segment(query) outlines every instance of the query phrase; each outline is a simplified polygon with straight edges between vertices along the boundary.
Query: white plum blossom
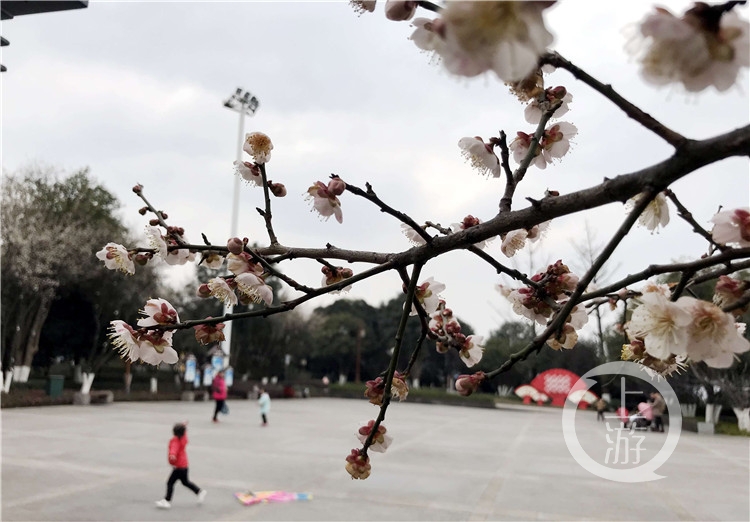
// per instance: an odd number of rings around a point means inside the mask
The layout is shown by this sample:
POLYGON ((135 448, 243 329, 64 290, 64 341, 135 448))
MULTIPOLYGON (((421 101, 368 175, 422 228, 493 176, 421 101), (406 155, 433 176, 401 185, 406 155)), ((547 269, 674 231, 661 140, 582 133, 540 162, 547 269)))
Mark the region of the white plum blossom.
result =
POLYGON ((688 342, 687 326, 693 321, 690 313, 677 303, 669 301, 666 297, 656 292, 652 292, 642 295, 641 300, 641 305, 634 310, 626 330, 631 339, 639 338, 644 340, 646 353, 658 359, 666 359, 672 354, 685 354, 688 342))
POLYGON ((744 327, 738 328, 732 315, 723 311, 712 303, 690 297, 682 297, 676 302, 691 316, 691 321, 687 329, 689 339, 683 349, 672 352, 678 355, 685 355, 694 361, 704 361, 708 366, 718 368, 729 368, 734 361, 735 355, 750 350, 750 343, 742 334, 744 327))
MULTIPOLYGON (((402 223, 401 226, 402 232, 411 243, 417 246, 420 246, 426 244, 426 240, 412 227, 405 223, 402 223)), ((426 229, 426 226, 421 228, 426 229)))
POLYGON ((202 260, 200 264, 208 268, 213 269, 219 269, 223 266, 224 258, 223 256, 216 252, 207 252, 202 260))
POLYGON ((234 163, 236 174, 241 176, 245 180, 252 185, 257 186, 263 186, 262 176, 259 167, 249 162, 235 161, 234 163))
MULTIPOLYGON (((368 448, 370 450, 381 453, 385 452, 392 442, 392 437, 387 434, 387 430, 383 424, 379 424, 376 435, 372 438, 372 445, 368 448)), ((374 421, 372 420, 358 428, 357 437, 362 444, 365 443, 374 426, 374 421)))
POLYGON ((443 23, 439 32, 445 43, 437 49, 447 70, 453 74, 471 77, 492 70, 502 81, 516 81, 524 79, 537 67, 539 57, 553 41, 553 37, 543 24, 542 11, 550 5, 545 2, 506 1, 500 2, 473 1, 449 1, 441 14, 443 23))
POLYGON ((135 330, 122 320, 115 320, 110 322, 110 331, 108 335, 120 356, 133 362, 140 361, 157 366, 162 363, 173 364, 178 361, 179 356, 172 346, 173 331, 141 330, 135 330))
POLYGON ((246 134, 243 150, 247 153, 252 156, 256 164, 264 164, 270 161, 273 145, 270 138, 266 134, 259 132, 254 132, 246 134))
MULTIPOLYGON (((431 314, 438 310, 440 302, 440 298, 438 294, 447 288, 443 283, 436 281, 431 277, 419 284, 414 295, 425 310, 427 314, 431 314)), ((417 313, 416 307, 412 304, 412 309, 410 315, 416 315, 417 313)))
POLYGON ((411 24, 415 29, 410 38, 418 48, 432 55, 432 59, 440 60, 440 54, 441 50, 446 44, 438 32, 443 25, 442 19, 415 18, 411 24))
POLYGON ((206 284, 211 295, 228 305, 232 306, 238 303, 237 297, 233 289, 229 285, 224 278, 218 277, 210 279, 206 284))
POLYGON ((547 128, 542 138, 541 147, 541 152, 546 162, 551 163, 556 159, 562 158, 568 151, 570 147, 570 141, 577 133, 577 127, 571 123, 565 122, 558 122, 547 128))
POLYGON ((143 327, 148 327, 158 325, 164 325, 175 324, 179 322, 179 317, 175 308, 166 300, 161 298, 155 299, 148 299, 141 313, 147 317, 138 320, 137 325, 143 327))
POLYGON ((306 199, 312 200, 313 207, 326 221, 332 214, 339 223, 343 223, 343 218, 341 204, 337 196, 330 191, 330 183, 328 187, 319 180, 308 189, 306 199))
MULTIPOLYGON (((573 124, 566 122, 560 122, 550 125, 544 132, 540 142, 535 151, 535 155, 531 163, 541 169, 545 169, 547 165, 555 160, 563 157, 568 151, 570 147, 570 141, 577 133, 577 128, 573 124)), ((509 148, 513 153, 514 160, 520 164, 527 154, 531 145, 533 134, 529 134, 519 131, 516 138, 509 144, 509 148)))
POLYGON ((263 268, 260 264, 255 262, 248 252, 242 252, 239 254, 228 253, 227 258, 227 269, 235 275, 239 275, 243 273, 250 272, 256 273, 258 275, 263 273, 263 268))
POLYGON ((501 252, 508 258, 512 257, 525 246, 525 243, 529 233, 524 229, 520 229, 511 231, 501 236, 502 240, 501 247, 501 252))
POLYGON ((680 84, 689 92, 699 92, 713 85, 720 92, 727 90, 736 84, 740 69, 750 67, 750 24, 745 20, 740 19, 735 11, 724 12, 724 6, 698 2, 681 17, 677 17, 664 8, 657 8, 640 22, 639 32, 628 45, 627 49, 640 60, 642 75, 646 81, 655 85, 680 84))
POLYGON ((237 291, 250 299, 258 304, 261 300, 270 306, 273 300, 273 293, 271 287, 267 285, 263 279, 254 273, 246 272, 235 277, 235 282, 237 286, 237 291))
POLYGON ((150 245, 155 251, 155 252, 162 260, 166 260, 168 252, 167 245, 162 234, 161 229, 155 226, 147 226, 145 230, 147 239, 150 245))
POLYGON ((113 320, 110 324, 111 331, 108 335, 116 349, 119 353, 121 358, 130 360, 131 362, 135 362, 140 359, 140 346, 136 338, 134 329, 124 321, 120 320, 113 320))
POLYGON ((112 270, 118 270, 131 275, 135 273, 135 265, 127 249, 122 245, 116 243, 110 242, 101 250, 96 253, 96 257, 104 262, 106 268, 112 270))
POLYGON ((191 252, 185 248, 180 249, 176 249, 169 252, 165 259, 166 263, 172 265, 183 265, 189 262, 193 262, 195 259, 195 253, 191 252))
POLYGON ((466 337, 466 339, 462 347, 460 348, 459 353, 461 360, 465 363, 467 367, 471 367, 478 363, 482 359, 484 348, 482 336, 471 335, 466 337))
POLYGON ((462 154, 466 160, 476 170, 481 174, 491 176, 496 178, 501 176, 502 172, 499 160, 497 156, 493 151, 492 145, 486 143, 479 137, 464 137, 459 140, 458 145, 462 150, 462 154))
POLYGON ((727 245, 738 245, 741 247, 750 247, 750 208, 746 207, 732 210, 721 211, 714 215, 711 220, 714 224, 712 231, 712 237, 715 242, 727 245))
POLYGON ((560 100, 561 104, 553 113, 552 118, 558 118, 566 114, 570 109, 569 105, 573 99, 572 94, 566 91, 564 87, 556 87, 545 90, 542 99, 536 98, 532 99, 527 105, 524 111, 524 117, 528 123, 534 124, 538 124, 541 120, 544 111, 548 110, 553 102, 560 100))
MULTIPOLYGON (((670 218, 667 198, 663 192, 660 192, 645 208, 639 217, 638 221, 639 225, 643 226, 652 232, 657 232, 659 227, 664 228, 669 222, 670 218)), ((645 193, 641 193, 628 200, 626 204, 626 208, 629 213, 645 195, 645 193)))

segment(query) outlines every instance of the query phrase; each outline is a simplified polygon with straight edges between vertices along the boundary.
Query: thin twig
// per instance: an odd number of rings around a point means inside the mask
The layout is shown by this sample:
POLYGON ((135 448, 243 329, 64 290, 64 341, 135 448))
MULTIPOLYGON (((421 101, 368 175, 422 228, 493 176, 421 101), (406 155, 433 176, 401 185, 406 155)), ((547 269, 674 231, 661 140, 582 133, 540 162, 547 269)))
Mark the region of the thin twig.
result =
POLYGON ((272 216, 269 189, 265 166, 262 162, 259 167, 261 173, 265 205, 265 210, 261 210, 260 208, 255 208, 264 219, 271 246, 280 244, 279 243, 272 226, 272 216))
POLYGON ((364 198, 378 206, 382 212, 389 214, 395 217, 412 228, 429 244, 433 238, 420 226, 410 217, 404 213, 394 209, 383 202, 372 189, 371 183, 366 183, 366 191, 348 183, 346 183, 346 190, 356 195, 364 198))
POLYGON ((703 237, 715 248, 723 252, 729 249, 729 247, 715 242, 713 239, 712 235, 695 220, 692 214, 679 200, 671 189, 664 190, 664 194, 674 203, 678 210, 678 215, 692 226, 694 231, 703 237))
POLYGON ((556 52, 542 54, 540 63, 547 64, 569 71, 574 77, 588 85, 608 99, 623 111, 627 116, 636 121, 677 149, 681 148, 688 141, 685 137, 670 129, 648 114, 643 111, 616 92, 610 85, 602 83, 556 52))

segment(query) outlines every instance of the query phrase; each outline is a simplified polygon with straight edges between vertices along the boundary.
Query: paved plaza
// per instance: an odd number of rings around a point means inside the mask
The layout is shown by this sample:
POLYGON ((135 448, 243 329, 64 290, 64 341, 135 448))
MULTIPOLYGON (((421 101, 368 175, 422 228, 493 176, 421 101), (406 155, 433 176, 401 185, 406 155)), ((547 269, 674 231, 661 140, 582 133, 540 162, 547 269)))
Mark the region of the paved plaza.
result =
MULTIPOLYGON (((361 423, 375 417, 378 409, 362 400, 322 399, 274 400, 268 428, 261 427, 255 401, 229 401, 230 412, 218 425, 211 422, 213 403, 165 402, 120 403, 96 406, 62 406, 2 410, 2 521, 71 520, 102 521, 355 520, 745 520, 750 519, 750 441, 746 438, 683 433, 674 454, 658 471, 666 479, 648 483, 623 484, 601 479, 582 469, 568 453, 562 433, 560 409, 518 406, 492 410, 397 402, 390 409, 385 423, 395 440, 386 454, 371 453, 373 473, 366 481, 352 481, 344 469, 345 456, 358 445, 354 432, 361 423), (190 478, 209 493, 204 505, 197 506, 194 494, 177 483, 171 511, 158 511, 153 502, 161 498, 170 469, 165 458, 173 422, 188 419, 190 478), (232 495, 238 491, 274 489, 313 493, 312 501, 242 506, 232 495)), ((579 412, 575 427, 583 446, 606 448, 604 424, 596 422, 594 412, 579 412)), ((664 442, 665 434, 649 433, 643 446, 653 452, 664 442)))

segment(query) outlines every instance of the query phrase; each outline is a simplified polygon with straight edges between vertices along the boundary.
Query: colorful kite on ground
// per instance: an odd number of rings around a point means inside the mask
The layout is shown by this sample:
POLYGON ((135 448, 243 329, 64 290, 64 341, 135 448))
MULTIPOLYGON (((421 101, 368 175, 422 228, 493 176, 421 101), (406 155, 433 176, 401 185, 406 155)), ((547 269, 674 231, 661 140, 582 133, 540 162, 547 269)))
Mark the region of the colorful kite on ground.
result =
POLYGON ((244 505, 252 505, 261 503, 276 502, 287 502, 297 500, 308 500, 312 499, 312 494, 308 493, 297 493, 281 491, 265 491, 253 492, 250 491, 246 492, 239 492, 235 493, 236 498, 244 505))

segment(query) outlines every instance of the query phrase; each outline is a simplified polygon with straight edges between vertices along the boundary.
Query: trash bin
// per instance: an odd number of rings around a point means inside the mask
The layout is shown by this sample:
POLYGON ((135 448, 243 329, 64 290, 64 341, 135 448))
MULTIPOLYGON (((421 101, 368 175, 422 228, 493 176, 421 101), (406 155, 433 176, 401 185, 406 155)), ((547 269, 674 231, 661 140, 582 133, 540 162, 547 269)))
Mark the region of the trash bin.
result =
POLYGON ((58 397, 62 395, 63 391, 64 380, 64 376, 60 375, 49 375, 47 382, 47 388, 46 393, 51 397, 58 397))

